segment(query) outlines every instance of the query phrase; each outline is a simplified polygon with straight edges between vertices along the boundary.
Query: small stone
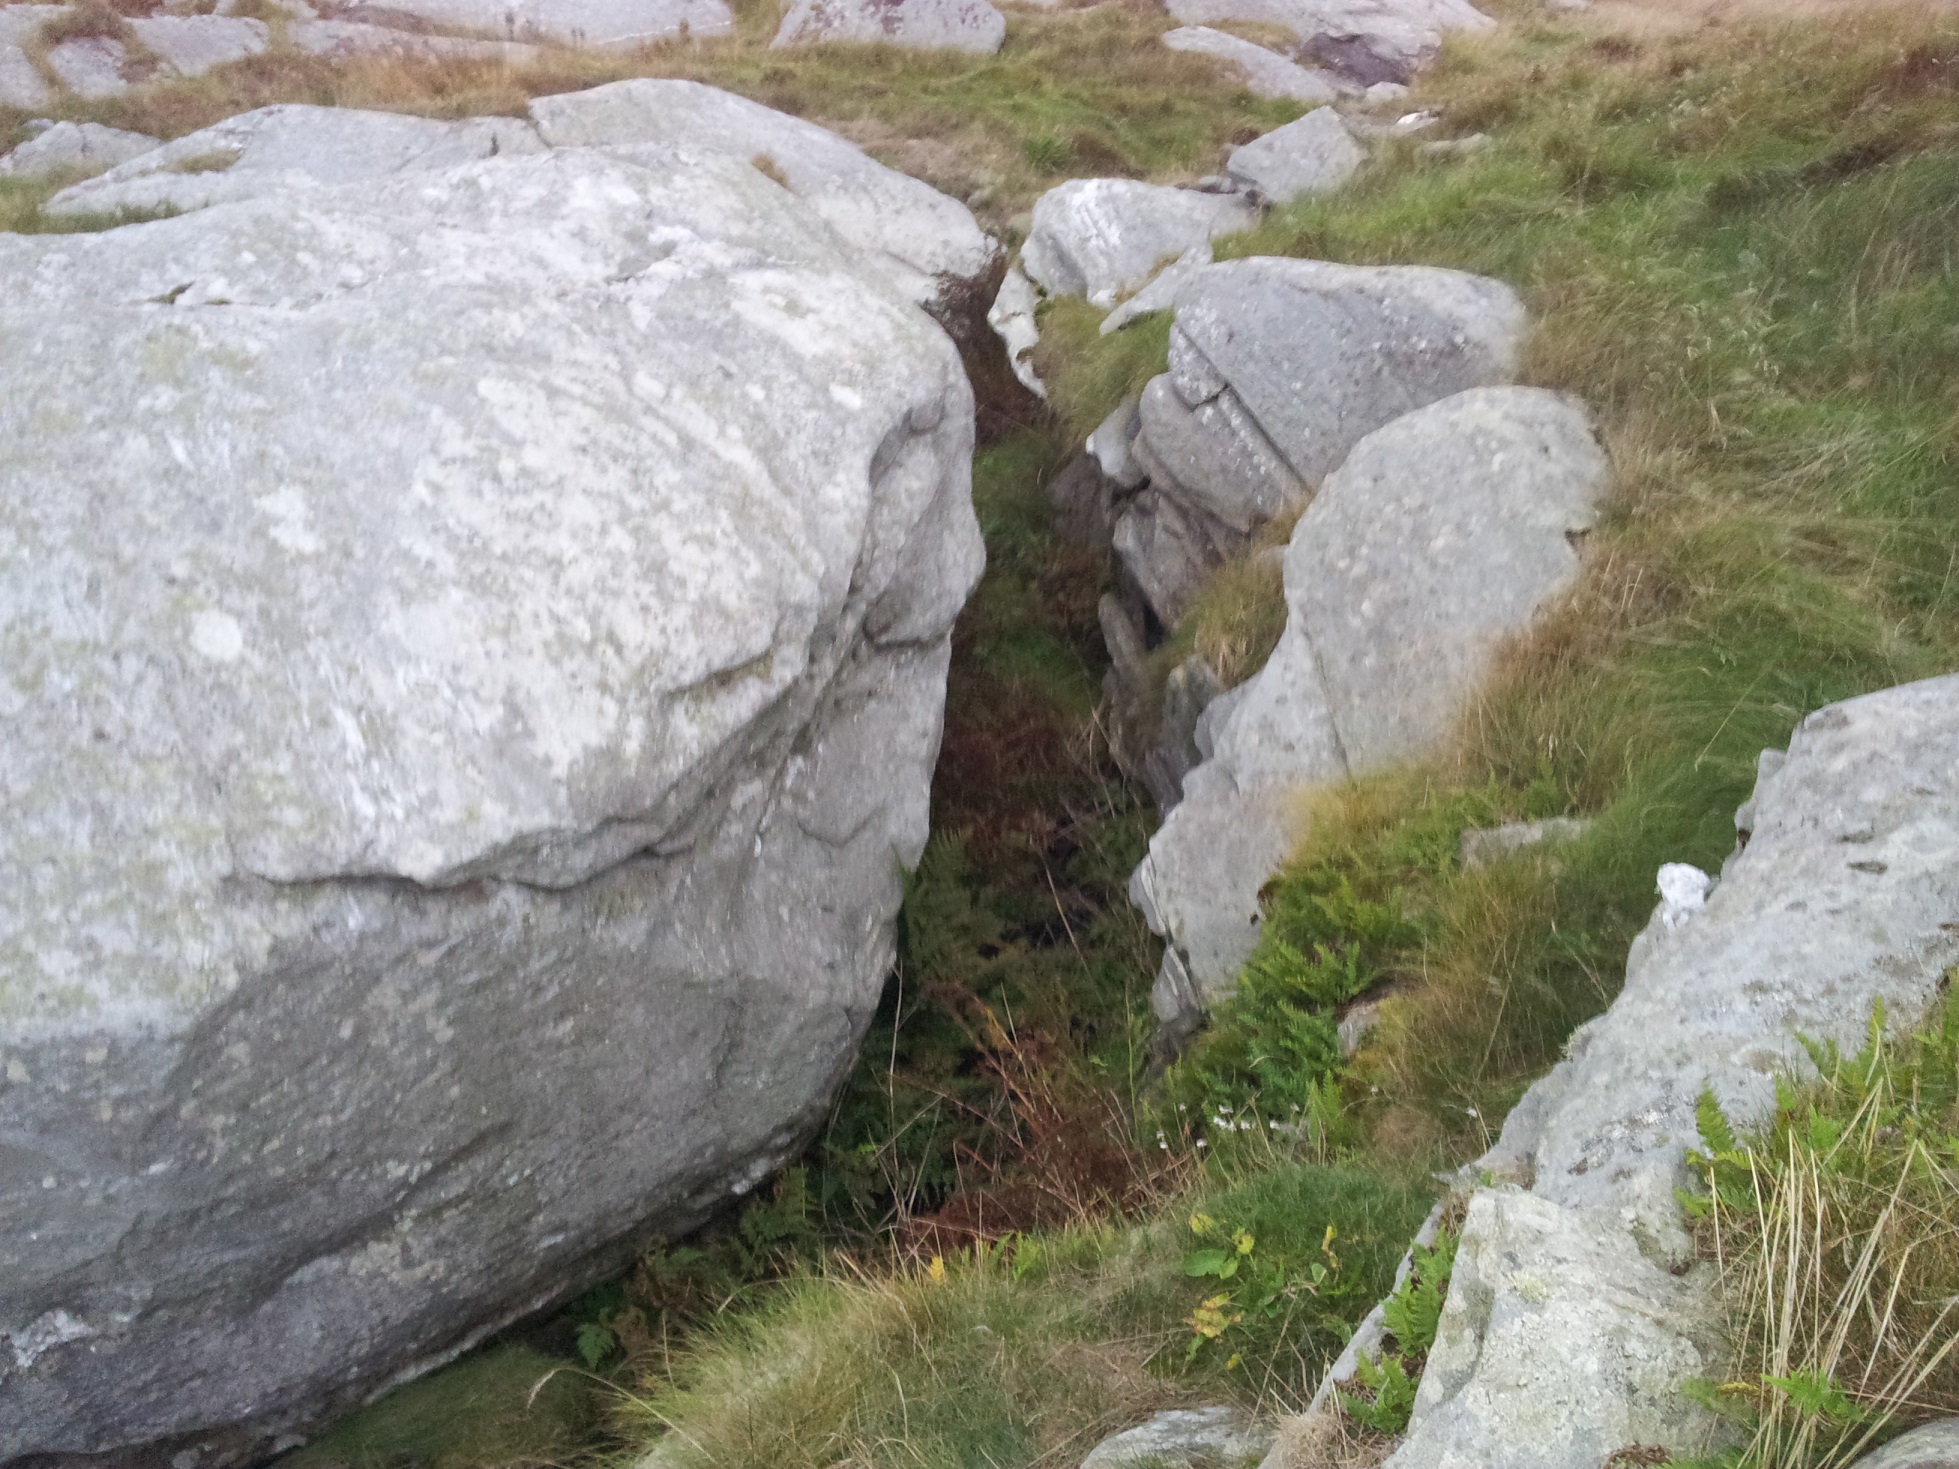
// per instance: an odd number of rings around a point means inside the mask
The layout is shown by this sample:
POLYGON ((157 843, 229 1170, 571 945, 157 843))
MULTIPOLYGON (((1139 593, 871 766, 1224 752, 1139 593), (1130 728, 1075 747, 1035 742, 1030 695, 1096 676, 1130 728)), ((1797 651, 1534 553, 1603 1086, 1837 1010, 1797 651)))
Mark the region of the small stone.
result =
POLYGON ((81 176, 97 174, 161 146, 160 140, 138 133, 115 129, 96 124, 65 121, 48 125, 0 160, 0 177, 47 178, 58 175, 81 176))
POLYGON ((1353 89, 1332 73, 1305 67, 1278 53, 1224 31, 1204 26, 1184 26, 1163 34, 1161 43, 1173 50, 1211 56, 1237 71, 1252 94, 1265 98, 1292 100, 1307 103, 1326 103, 1353 89))
POLYGON ((1240 1410, 1226 1406, 1159 1413, 1138 1427, 1104 1440, 1085 1458, 1080 1469, 1251 1469, 1264 1455, 1274 1438, 1271 1431, 1250 1421, 1240 1410))
POLYGON ((1366 157, 1333 107, 1322 107, 1231 151, 1227 165, 1231 175, 1256 191, 1267 202, 1282 206, 1309 194, 1328 192, 1346 183, 1362 165, 1366 157))
POLYGON ((1526 822, 1511 823, 1493 828, 1469 829, 1462 833, 1460 844, 1460 865, 1466 870, 1478 870, 1517 852, 1548 843, 1560 843, 1579 839, 1589 828, 1589 823, 1575 818, 1560 817, 1526 822))

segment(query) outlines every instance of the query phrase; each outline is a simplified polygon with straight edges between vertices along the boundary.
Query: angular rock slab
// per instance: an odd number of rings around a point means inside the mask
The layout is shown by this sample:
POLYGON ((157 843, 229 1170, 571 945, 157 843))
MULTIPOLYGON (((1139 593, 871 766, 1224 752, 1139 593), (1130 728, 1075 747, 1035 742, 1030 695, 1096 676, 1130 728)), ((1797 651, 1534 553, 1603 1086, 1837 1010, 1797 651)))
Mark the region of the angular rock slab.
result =
POLYGON ((174 16, 159 15, 130 21, 130 29, 145 48, 160 59, 170 71, 185 77, 194 77, 220 66, 262 53, 269 43, 269 30, 264 22, 254 19, 207 15, 174 16))
POLYGON ((1679 1391, 1688 1378, 1713 1374, 1681 1344, 1705 1337, 1705 1290, 1681 1296, 1675 1275, 1694 1259, 1673 1190, 1689 1181, 1684 1155, 1697 1142, 1696 1101, 1710 1087, 1738 1126, 1755 1127, 1773 1115, 1776 1074, 1810 1069, 1800 1037, 1856 1049, 1879 1001, 1895 1025, 1912 1025, 1936 999, 1943 973, 1959 956, 1951 919, 1959 903, 1959 675, 1869 694, 1813 713, 1797 728, 1785 759, 1770 758, 1738 823, 1743 842, 1701 908, 1670 916, 1664 904, 1629 950, 1624 990, 1609 1009, 1573 1035, 1563 1061, 1524 1095, 1492 1150, 1464 1173, 1505 1184, 1472 1197, 1442 1326, 1395 1469, 1501 1462, 1525 1469, 1592 1469, 1604 1454, 1635 1443, 1703 1453, 1713 1428, 1679 1391), (1573 1239, 1625 1264, 1570 1272, 1573 1239), (1538 1320, 1504 1302, 1535 1293, 1538 1320))
POLYGON ((1360 168, 1367 157, 1332 106, 1324 106, 1231 151, 1226 171, 1271 204, 1284 205, 1311 194, 1333 191, 1346 183, 1360 168))
POLYGON ((1311 57, 1351 82, 1363 87, 1383 82, 1404 83, 1438 54, 1444 34, 1454 31, 1482 31, 1496 24, 1465 0, 1166 0, 1171 14, 1183 25, 1209 25, 1237 20, 1291 29, 1311 57))
POLYGON ((542 49, 529 43, 425 34, 354 21, 308 20, 290 25, 286 38, 296 50, 341 61, 356 56, 388 55, 415 58, 461 57, 502 61, 513 66, 535 62, 542 56, 542 49))
POLYGON ((1959 1419, 1946 1419, 1921 1426, 1857 1461, 1853 1469, 1959 1469, 1959 1419))
POLYGON ((702 84, 679 80, 629 80, 577 93, 535 99, 530 109, 541 136, 551 146, 619 149, 648 144, 705 152, 750 164, 796 196, 913 299, 931 306, 988 275, 1000 252, 966 207, 922 182, 876 162, 847 140, 813 124, 702 84))
POLYGON ((63 41, 51 48, 46 57, 48 67, 56 76, 65 90, 84 100, 94 100, 119 94, 131 85, 124 75, 129 59, 127 48, 120 39, 91 36, 63 41))
POLYGON ((1022 251, 1021 267, 1033 282, 1051 295, 1083 297, 1103 308, 1114 306, 1117 295, 1143 287, 1161 266, 1221 236, 1244 230, 1256 221, 1255 207, 1239 196, 1211 194, 1122 179, 1093 179, 1068 181, 1042 195, 1033 206, 1031 230, 1022 251))
POLYGON ((0 177, 44 179, 59 175, 97 174, 161 146, 160 140, 150 136, 91 123, 78 123, 61 121, 0 158, 0 177))
POLYGON ((1227 1406, 1159 1412, 1142 1425, 1105 1439, 1085 1458, 1080 1469, 1250 1469, 1263 1455, 1273 1439, 1271 1431, 1251 1422, 1240 1410, 1227 1406))
POLYGON ((790 194, 743 164, 647 148, 638 162, 571 150, 287 191, 101 234, 0 238, 0 767, 0 1443, 0 1459, 159 1452, 230 1464, 621 1265, 647 1230, 683 1230, 794 1155, 847 1069, 890 966, 902 868, 924 843, 951 625, 983 557, 969 496, 972 394, 947 336, 790 194))
POLYGON ((472 160, 542 153, 545 147, 531 127, 515 119, 491 118, 446 122, 406 115, 282 103, 245 113, 174 141, 56 195, 44 208, 55 216, 171 210, 182 214, 219 204, 449 168, 472 160))
POLYGON ((38 38, 45 24, 65 12, 66 7, 57 5, 0 5, 0 105, 32 112, 47 106, 54 100, 54 92, 27 54, 26 45, 38 38))
POLYGON ((1243 688, 1211 735, 1215 755, 1185 776, 1182 801, 1159 828, 1129 890, 1153 928, 1170 941, 1153 1001, 1166 1023, 1188 1023, 1192 1010, 1228 992, 1257 942, 1262 917, 1257 894, 1296 845, 1302 794, 1420 754, 1445 737, 1500 645, 1571 584, 1580 566, 1570 535, 1590 525, 1609 473, 1582 407, 1559 395, 1531 388, 1488 388, 1462 393, 1397 419, 1362 441, 1302 515, 1285 556, 1288 626, 1266 667, 1243 688))
POLYGON ((1314 105, 1330 102, 1353 89, 1332 74, 1303 66, 1271 50, 1231 34, 1205 26, 1183 26, 1163 34, 1161 43, 1173 50, 1210 56, 1237 71, 1252 94, 1263 98, 1294 100, 1314 105))
POLYGON ((339 18, 386 25, 400 18, 485 37, 516 41, 545 41, 587 49, 626 50, 683 36, 702 37, 731 35, 734 17, 725 0, 350 0, 336 9, 339 18))
POLYGON ((909 49, 942 49, 989 55, 998 51, 1005 37, 1005 16, 987 0, 793 0, 772 43, 774 49, 831 42, 892 45, 909 49))

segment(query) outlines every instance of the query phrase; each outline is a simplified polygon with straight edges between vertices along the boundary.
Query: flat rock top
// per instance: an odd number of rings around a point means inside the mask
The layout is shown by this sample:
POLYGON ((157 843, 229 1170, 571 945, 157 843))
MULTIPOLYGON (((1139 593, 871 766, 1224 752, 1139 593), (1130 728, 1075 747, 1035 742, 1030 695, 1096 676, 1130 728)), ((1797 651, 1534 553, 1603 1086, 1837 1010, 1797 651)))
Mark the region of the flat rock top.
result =
POLYGON ((997 51, 1005 38, 1005 17, 987 0, 796 0, 788 9, 773 45, 781 47, 833 41, 888 44, 914 49, 950 49, 989 55, 997 51))
MULTIPOLYGON (((648 151, 637 164, 577 149, 235 204, 97 235, 0 238, 0 437, 12 447, 0 520, 0 706, 13 752, 0 775, 18 864, 0 885, 0 1016, 21 1033, 120 1008, 167 1022, 172 997, 151 987, 159 971, 223 984, 222 954, 256 941, 183 893, 233 878, 288 883, 361 876, 444 885, 487 875, 551 885, 574 882, 640 847, 691 840, 675 827, 822 647, 812 637, 897 574, 882 524, 911 525, 940 487, 919 467, 881 460, 897 428, 971 436, 954 349, 923 314, 839 252, 835 235, 751 168, 648 151)), ((902 640, 949 609, 892 605, 874 635, 902 640)), ((976 530, 940 581, 956 597, 979 558, 976 530)))

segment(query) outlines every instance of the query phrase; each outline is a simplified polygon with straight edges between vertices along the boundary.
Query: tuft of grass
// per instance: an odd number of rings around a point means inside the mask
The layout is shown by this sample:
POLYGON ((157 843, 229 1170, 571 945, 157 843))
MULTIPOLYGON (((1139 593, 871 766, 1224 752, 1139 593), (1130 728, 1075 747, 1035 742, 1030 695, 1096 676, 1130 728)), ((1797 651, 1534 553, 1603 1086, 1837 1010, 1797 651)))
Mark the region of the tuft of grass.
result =
POLYGON ((1743 1423, 1746 1441, 1718 1462, 1736 1469, 1837 1469, 1906 1428, 1959 1410, 1959 1051, 1959 996, 1947 996, 1926 1027, 1900 1041, 1887 1038, 1882 1009, 1873 1014, 1866 1046, 1855 1056, 1811 1045, 1818 1076, 1807 1084, 1780 1083, 1776 1116, 1760 1135, 1740 1142, 1710 1094, 1700 1107, 1705 1191, 1688 1200, 1706 1252, 1720 1267, 1733 1356, 1727 1382, 1697 1384, 1697 1396, 1743 1423))

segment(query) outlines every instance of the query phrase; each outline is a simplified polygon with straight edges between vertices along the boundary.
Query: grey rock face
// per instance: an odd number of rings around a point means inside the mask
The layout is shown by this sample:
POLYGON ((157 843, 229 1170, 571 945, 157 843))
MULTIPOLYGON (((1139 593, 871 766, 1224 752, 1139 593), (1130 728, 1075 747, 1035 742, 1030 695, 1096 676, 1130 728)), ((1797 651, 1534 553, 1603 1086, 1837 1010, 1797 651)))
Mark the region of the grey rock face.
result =
POLYGON ((289 26, 286 39, 296 50, 341 61, 356 56, 461 57, 500 60, 513 65, 536 61, 542 53, 538 46, 522 42, 466 38, 415 32, 355 21, 331 20, 308 20, 289 26))
POLYGON ((103 37, 86 37, 61 41, 47 52, 47 64, 67 91, 87 101, 115 95, 127 90, 124 72, 129 60, 127 49, 121 40, 103 37))
POLYGON ((1386 82, 1403 83, 1436 55, 1446 32, 1487 30, 1495 23, 1464 0, 1167 0, 1172 15, 1184 25, 1207 25, 1231 20, 1286 27, 1298 37, 1307 56, 1360 87, 1386 82))
POLYGON ((426 24, 507 40, 544 41, 591 49, 626 50, 683 35, 698 37, 729 35, 733 30, 733 18, 725 0, 351 0, 339 8, 342 18, 386 25, 403 17, 426 24))
MULTIPOLYGON (((1959 676, 1888 689, 1815 712, 1798 727, 1784 762, 1765 762, 1741 846, 1702 906, 1672 915, 1664 904, 1629 952, 1625 988, 1608 1012, 1573 1035, 1565 1060, 1524 1096, 1497 1143, 1465 1176, 1493 1175, 1501 1186, 1474 1195, 1439 1336, 1396 1469, 1501 1461, 1528 1469, 1589 1469, 1614 1449, 1636 1443, 1700 1452, 1711 1427, 1678 1391, 1686 1378, 1709 1374, 1705 1309, 1672 1273, 1693 1259, 1673 1190, 1686 1182, 1685 1151, 1696 1141, 1695 1100, 1710 1086, 1738 1125, 1754 1126, 1772 1114, 1776 1073, 1808 1066, 1798 1036, 1856 1047, 1877 1001, 1896 1022, 1911 1023, 1934 1000, 1942 973, 1959 955, 1959 937, 1949 929, 1959 890, 1959 676)), ((1900 1465, 1917 1463, 1913 1450, 1894 1445, 1900 1465)), ((1959 1440, 1948 1428, 1939 1454, 1959 1440)))
POLYGON ((917 303, 936 305, 947 289, 959 290, 988 275, 1000 253, 965 206, 913 178, 877 163, 848 141, 815 125, 726 92, 684 80, 632 80, 577 93, 536 99, 530 108, 540 134, 549 145, 617 149, 649 144, 707 153, 748 164, 794 195, 917 303))
POLYGON ((445 122, 399 114, 284 104, 245 113, 174 141, 56 195, 45 208, 54 216, 170 209, 184 213, 219 204, 449 168, 472 160, 540 153, 545 149, 532 128, 519 120, 495 118, 445 122))
POLYGON ((63 13, 66 7, 55 5, 0 5, 0 105, 30 111, 46 107, 53 99, 54 93, 28 56, 25 46, 39 36, 45 23, 63 13))
POLYGON ((1030 279, 1051 295, 1084 297, 1102 308, 1113 306, 1118 295, 1143 287, 1161 266, 1218 237, 1248 228, 1257 218, 1253 206, 1240 196, 1211 194, 1120 179, 1071 180, 1047 192, 1034 205, 1031 228, 1022 253, 1022 268, 1030 279))
POLYGON ((1523 387, 1464 392, 1398 419, 1363 440, 1303 514, 1285 556, 1288 626, 1270 660, 1211 734, 1216 755, 1184 777, 1183 799, 1158 831, 1131 884, 1131 894, 1172 950, 1155 999, 1166 1020, 1227 991, 1256 943, 1262 918, 1257 893, 1294 847, 1300 816, 1295 799, 1307 791, 1417 755, 1442 738, 1483 675, 1496 646, 1569 585, 1579 566, 1570 534, 1589 525, 1608 470, 1581 407, 1555 394, 1523 387))
POLYGON ((1117 534, 1127 567, 1166 626, 1177 621, 1204 577, 1224 559, 1243 550, 1258 527, 1305 504, 1315 487, 1364 435, 1414 408, 1511 374, 1526 318, 1516 295, 1498 281, 1423 267, 1348 267, 1310 261, 1258 258, 1200 268, 1172 280, 1169 272, 1140 296, 1176 304, 1168 372, 1145 391, 1136 456, 1150 472, 1150 485, 1132 503, 1117 534))
POLYGON ((634 161, 576 149, 280 192, 104 234, 0 239, 0 743, 0 1338, 0 1460, 209 1447, 226 1464, 618 1266, 642 1229, 682 1230, 798 1148, 849 1062, 890 963, 901 868, 923 844, 951 626, 983 556, 969 500, 972 394, 946 335, 790 194, 744 164, 648 148, 634 161))
POLYGON ((44 179, 59 175, 75 176, 99 173, 159 147, 161 140, 141 134, 90 123, 63 122, 57 123, 0 158, 0 177, 44 179))
POLYGON ((1959 1469, 1959 1419, 1948 1419, 1921 1426, 1857 1461, 1854 1469, 1959 1469))
POLYGON ((1321 107, 1232 151, 1226 164, 1230 174, 1270 203, 1284 205, 1312 193, 1328 192, 1346 183, 1365 161, 1365 155, 1333 107, 1321 107))
POLYGON ((1535 821, 1511 823, 1493 828, 1464 830, 1460 846, 1460 865, 1468 871, 1483 868, 1518 852, 1547 844, 1572 841, 1584 835, 1590 824, 1584 820, 1560 817, 1535 821))
POLYGON ((1206 26, 1182 26, 1163 35, 1162 43, 1171 49, 1211 56, 1233 68, 1255 96, 1317 104, 1329 102, 1351 90, 1342 80, 1327 72, 1302 66, 1280 54, 1229 33, 1206 26))
POLYGON ((793 0, 771 45, 785 47, 826 42, 879 43, 914 49, 948 49, 980 54, 996 53, 1005 37, 1005 16, 986 0, 793 0))
POLYGON ((269 30, 261 20, 210 15, 173 16, 159 15, 130 21, 130 29, 142 45, 179 76, 195 77, 219 66, 264 52, 269 42, 269 30))
POLYGON ((1161 1412, 1139 1426, 1103 1441, 1083 1460, 1082 1469, 1246 1469, 1257 1463, 1271 1443, 1273 1435, 1234 1408, 1218 1407, 1161 1412))

